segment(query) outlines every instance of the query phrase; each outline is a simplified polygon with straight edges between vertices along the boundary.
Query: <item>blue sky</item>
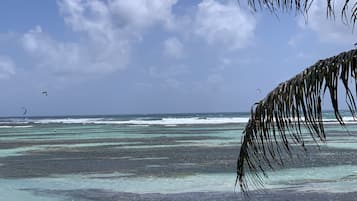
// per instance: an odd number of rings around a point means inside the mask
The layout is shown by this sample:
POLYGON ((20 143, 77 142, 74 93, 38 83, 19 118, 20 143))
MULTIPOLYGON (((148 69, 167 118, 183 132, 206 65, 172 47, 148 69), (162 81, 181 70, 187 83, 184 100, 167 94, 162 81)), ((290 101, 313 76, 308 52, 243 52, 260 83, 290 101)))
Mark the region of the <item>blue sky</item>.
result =
POLYGON ((0 116, 22 115, 22 107, 26 107, 29 115, 114 114, 143 113, 212 112, 225 112, 248 111, 253 103, 261 98, 278 84, 294 75, 318 60, 352 48, 357 38, 351 27, 343 25, 338 18, 334 21, 325 19, 325 10, 324 0, 317 0, 311 8, 307 24, 302 16, 283 13, 277 17, 265 11, 251 13, 244 4, 238 7, 236 1, 222 0, 137 0, 133 1, 117 0, 104 1, 86 0, 31 1, 3 0, 0 9, 0 90, 2 94, 0 100, 0 116), (43 90, 48 91, 48 97, 41 94, 43 90))

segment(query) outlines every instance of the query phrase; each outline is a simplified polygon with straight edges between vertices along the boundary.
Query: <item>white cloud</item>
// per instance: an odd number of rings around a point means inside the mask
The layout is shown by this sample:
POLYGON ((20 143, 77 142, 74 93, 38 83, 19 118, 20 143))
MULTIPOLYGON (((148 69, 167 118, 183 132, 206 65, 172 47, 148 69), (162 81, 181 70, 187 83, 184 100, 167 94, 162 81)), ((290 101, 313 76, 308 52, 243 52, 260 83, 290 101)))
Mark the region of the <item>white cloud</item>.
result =
POLYGON ((139 0, 131 1, 115 0, 110 2, 110 6, 111 10, 118 21, 119 24, 128 24, 135 27, 143 28, 152 25, 156 23, 162 23, 168 27, 172 26, 174 16, 172 14, 172 6, 176 4, 178 0, 139 0))
POLYGON ((15 64, 12 60, 12 59, 6 56, 0 56, 0 79, 3 79, 8 78, 16 73, 15 70, 15 64))
POLYGON ((168 39, 164 41, 164 54, 170 57, 178 59, 183 57, 184 55, 183 45, 180 41, 180 40, 175 37, 171 37, 173 38, 168 38, 168 39))
POLYGON ((59 3, 60 10, 65 18, 65 22, 71 26, 74 31, 84 31, 91 35, 97 36, 101 35, 105 38, 111 38, 113 30, 122 32, 129 31, 132 33, 156 24, 162 24, 168 27, 175 23, 173 21, 174 17, 172 13, 172 7, 176 4, 177 0, 137 0, 133 1, 113 0, 107 2, 96 0, 61 0, 59 3))
POLYGON ((253 16, 239 8, 236 2, 229 2, 225 4, 219 2, 215 0, 203 0, 198 6, 198 10, 196 14, 195 23, 195 33, 199 36, 204 38, 207 42, 211 44, 216 43, 220 43, 232 49, 242 48, 247 46, 254 33, 256 22, 253 16))
POLYGON ((22 38, 22 44, 24 48, 35 60, 37 66, 47 69, 54 73, 63 74, 85 74, 108 73, 117 71, 125 68, 130 61, 130 55, 133 44, 141 40, 144 29, 157 24, 161 24, 165 27, 173 26, 173 16, 171 10, 172 6, 176 3, 176 0, 170 0, 166 1, 156 0, 125 1, 119 0, 104 1, 96 0, 59 0, 58 5, 65 22, 72 30, 78 34, 80 40, 70 42, 57 40, 46 33, 39 26, 25 33, 22 38))
POLYGON ((108 4, 104 3, 104 1, 93 0, 89 1, 85 0, 62 0, 58 2, 59 8, 62 14, 67 25, 68 25, 75 31, 87 35, 90 40, 98 45, 102 46, 107 45, 115 41, 120 34, 121 30, 115 27, 113 23, 111 13, 108 4))
POLYGON ((336 1, 334 6, 336 10, 336 20, 331 19, 327 19, 326 14, 326 0, 315 0, 311 6, 309 12, 307 22, 303 16, 300 17, 298 22, 300 27, 304 29, 309 29, 317 33, 321 41, 331 43, 342 43, 346 44, 350 43, 352 45, 356 41, 357 35, 356 31, 352 32, 352 27, 345 24, 341 21, 340 14, 341 9, 344 1, 336 1))
POLYGON ((38 26, 34 29, 27 32, 22 38, 22 44, 24 49, 32 56, 33 56, 38 67, 42 69, 46 69, 55 74, 81 74, 104 73, 114 72, 116 70, 124 68, 127 63, 128 57, 128 47, 125 46, 125 43, 120 43, 108 44, 107 48, 90 40, 82 43, 74 43, 57 41, 42 31, 42 28, 38 26))
MULTIPOLYGON (((193 32, 187 31, 190 36, 194 35, 202 37, 209 43, 220 43, 231 49, 243 48, 248 45, 250 40, 254 33, 255 25, 255 19, 247 13, 242 11, 235 2, 222 3, 216 0, 203 0, 198 6, 197 12, 188 20, 187 15, 175 16, 172 10, 178 0, 138 0, 134 1, 112 0, 108 1, 94 0, 58 0, 59 9, 67 26, 79 37, 71 41, 58 40, 47 33, 39 26, 23 34, 21 42, 23 47, 29 55, 33 57, 36 66, 43 70, 47 70, 52 73, 63 75, 69 74, 82 75, 92 75, 115 72, 126 68, 130 62, 131 51, 134 45, 142 40, 145 31, 151 27, 161 26, 165 31, 183 33, 189 27, 193 32)), ((163 51, 165 55, 178 59, 184 57, 184 48, 180 38, 173 37, 166 40, 163 45, 163 51)))

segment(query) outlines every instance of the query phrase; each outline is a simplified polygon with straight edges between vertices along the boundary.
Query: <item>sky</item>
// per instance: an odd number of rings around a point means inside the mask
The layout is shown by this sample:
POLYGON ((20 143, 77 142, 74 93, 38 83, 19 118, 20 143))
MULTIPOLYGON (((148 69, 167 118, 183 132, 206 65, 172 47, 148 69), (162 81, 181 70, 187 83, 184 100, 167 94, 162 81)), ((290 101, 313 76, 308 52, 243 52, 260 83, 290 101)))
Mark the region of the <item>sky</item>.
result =
POLYGON ((47 1, 35 0, 30 1, 10 0, 2 0, 0 10, 0 116, 21 116, 23 112, 22 106, 27 108, 29 116, 50 115, 138 114, 159 113, 228 112, 240 112, 249 111, 252 104, 263 97, 280 83, 288 79, 319 60, 353 48, 357 38, 356 31, 341 22, 338 15, 335 20, 326 20, 325 0, 315 0, 307 18, 294 12, 275 15, 263 10, 254 13, 243 3, 238 5, 236 0, 68 0, 47 1), (40 93, 47 90, 48 96, 40 93))

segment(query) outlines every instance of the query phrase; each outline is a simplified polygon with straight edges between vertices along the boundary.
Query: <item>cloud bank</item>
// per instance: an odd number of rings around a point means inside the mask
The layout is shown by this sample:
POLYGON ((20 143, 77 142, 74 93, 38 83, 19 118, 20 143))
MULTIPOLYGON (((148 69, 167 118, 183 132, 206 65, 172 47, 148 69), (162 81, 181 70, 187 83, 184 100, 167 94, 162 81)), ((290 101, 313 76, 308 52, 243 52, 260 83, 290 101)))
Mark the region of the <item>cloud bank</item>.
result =
POLYGON ((254 34, 255 29, 256 25, 256 21, 254 17, 247 12, 241 9, 236 2, 229 2, 225 4, 218 1, 212 0, 203 0, 198 6, 198 10, 196 14, 195 21, 195 34, 205 39, 209 44, 219 43, 223 45, 232 49, 244 48, 248 45, 254 34))
POLYGON ((61 41, 53 38, 48 34, 39 26, 35 27, 24 34, 21 40, 23 48, 35 61, 36 67, 47 70, 55 74, 77 74, 81 75, 86 74, 111 73, 120 70, 125 69, 130 61, 132 46, 142 39, 142 33, 151 26, 160 25, 167 27, 172 26, 172 16, 171 7, 177 2, 173 0, 166 1, 156 0, 124 1, 118 0, 109 1, 88 0, 60 0, 58 4, 60 12, 63 17, 65 22, 80 38, 76 41, 61 41))

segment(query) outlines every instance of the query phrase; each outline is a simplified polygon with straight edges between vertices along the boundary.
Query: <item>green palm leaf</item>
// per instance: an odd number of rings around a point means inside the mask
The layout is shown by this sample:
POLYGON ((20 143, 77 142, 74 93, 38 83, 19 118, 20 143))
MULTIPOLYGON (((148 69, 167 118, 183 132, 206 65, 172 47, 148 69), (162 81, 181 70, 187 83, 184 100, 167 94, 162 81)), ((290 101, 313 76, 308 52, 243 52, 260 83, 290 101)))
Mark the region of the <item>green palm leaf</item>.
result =
POLYGON ((355 118, 357 110, 353 93, 350 88, 352 82, 355 86, 352 87, 357 89, 357 48, 326 59, 319 61, 291 79, 282 83, 268 94, 265 98, 254 105, 252 109, 250 118, 243 133, 244 134, 237 164, 237 177, 236 184, 239 183, 242 191, 247 192, 250 182, 259 186, 263 184, 263 179, 267 176, 266 169, 273 169, 278 166, 283 166, 286 159, 284 156, 292 157, 296 150, 292 150, 292 146, 298 145, 306 151, 305 144, 307 138, 311 138, 316 142, 320 141, 324 142, 326 138, 322 116, 322 100, 326 91, 330 94, 330 98, 335 116, 340 124, 344 126, 344 123, 338 107, 338 98, 337 94, 339 82, 342 85, 346 95, 346 102, 351 113, 355 118), (306 130, 308 134, 303 135, 306 130))

